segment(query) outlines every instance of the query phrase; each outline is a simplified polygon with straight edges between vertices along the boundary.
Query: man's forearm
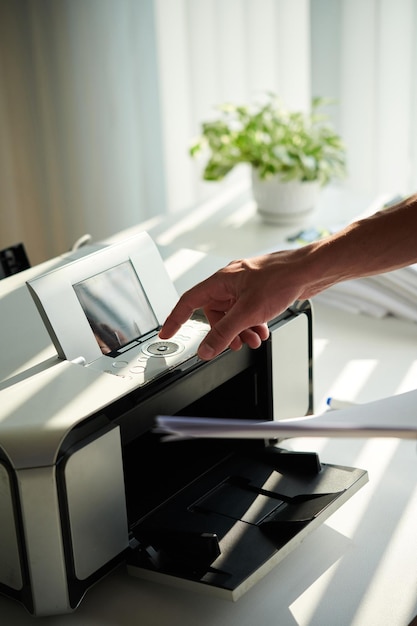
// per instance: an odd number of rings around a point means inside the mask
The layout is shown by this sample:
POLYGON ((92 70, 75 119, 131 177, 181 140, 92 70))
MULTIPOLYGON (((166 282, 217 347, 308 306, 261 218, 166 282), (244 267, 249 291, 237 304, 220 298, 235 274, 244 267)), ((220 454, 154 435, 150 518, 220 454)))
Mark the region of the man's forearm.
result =
POLYGON ((393 270, 417 262, 417 194, 389 209, 383 210, 369 217, 353 223, 334 235, 305 247, 303 262, 306 272, 306 284, 302 297, 310 297, 336 283, 346 280, 368 276, 393 270))

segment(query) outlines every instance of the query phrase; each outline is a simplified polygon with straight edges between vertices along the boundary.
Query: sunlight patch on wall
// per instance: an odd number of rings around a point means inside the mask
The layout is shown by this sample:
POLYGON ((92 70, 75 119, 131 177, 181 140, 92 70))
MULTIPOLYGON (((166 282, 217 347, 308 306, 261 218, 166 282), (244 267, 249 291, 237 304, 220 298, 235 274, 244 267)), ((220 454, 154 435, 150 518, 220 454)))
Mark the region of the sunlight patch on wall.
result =
POLYGON ((395 392, 397 394, 403 393, 417 388, 417 361, 413 361, 402 379, 395 392))
POLYGON ((341 371, 334 381, 329 391, 329 395, 339 398, 346 396, 345 390, 349 388, 349 398, 342 398, 344 399, 354 401, 358 394, 366 385, 367 381, 378 366, 379 361, 376 359, 352 359, 341 371))

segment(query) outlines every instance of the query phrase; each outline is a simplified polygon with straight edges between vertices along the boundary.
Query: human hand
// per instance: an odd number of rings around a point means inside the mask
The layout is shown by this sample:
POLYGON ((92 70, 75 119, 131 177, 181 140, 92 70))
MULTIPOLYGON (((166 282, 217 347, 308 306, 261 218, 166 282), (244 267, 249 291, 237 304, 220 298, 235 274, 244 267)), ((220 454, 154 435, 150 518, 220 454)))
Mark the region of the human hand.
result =
POLYGON ((288 281, 283 279, 288 272, 287 255, 283 252, 246 260, 234 261, 188 291, 182 296, 165 322, 159 334, 161 339, 167 339, 177 332, 182 324, 186 322, 196 309, 202 308, 212 328, 199 347, 198 354, 203 360, 208 360, 216 356, 229 347, 233 350, 239 350, 245 343, 251 348, 258 348, 269 335, 267 322, 284 310, 297 299, 298 292, 296 286, 288 286, 288 281))

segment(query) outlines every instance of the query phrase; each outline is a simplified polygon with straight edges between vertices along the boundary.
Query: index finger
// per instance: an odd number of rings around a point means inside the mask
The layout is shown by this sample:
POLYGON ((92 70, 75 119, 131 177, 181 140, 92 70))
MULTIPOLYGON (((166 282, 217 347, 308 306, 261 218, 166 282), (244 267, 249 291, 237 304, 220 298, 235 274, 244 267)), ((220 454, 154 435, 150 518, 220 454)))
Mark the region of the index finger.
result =
POLYGON ((205 306, 207 299, 203 283, 200 283, 182 295, 162 326, 159 332, 159 337, 162 339, 168 339, 174 335, 180 328, 192 315, 194 311, 205 306))

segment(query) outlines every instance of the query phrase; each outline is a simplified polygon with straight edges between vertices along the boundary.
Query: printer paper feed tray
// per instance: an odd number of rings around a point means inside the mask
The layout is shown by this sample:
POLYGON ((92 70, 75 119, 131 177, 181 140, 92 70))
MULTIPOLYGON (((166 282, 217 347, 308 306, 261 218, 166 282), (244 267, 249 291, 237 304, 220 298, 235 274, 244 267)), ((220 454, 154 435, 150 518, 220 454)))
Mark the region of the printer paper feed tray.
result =
POLYGON ((286 556, 292 549, 298 546, 307 534, 324 521, 360 488, 367 482, 367 473, 359 469, 318 463, 311 453, 290 453, 271 446, 252 453, 248 451, 233 455, 208 472, 137 524, 133 531, 138 544, 128 558, 128 571, 136 576, 182 586, 197 586, 202 591, 213 592, 235 601, 286 556))

